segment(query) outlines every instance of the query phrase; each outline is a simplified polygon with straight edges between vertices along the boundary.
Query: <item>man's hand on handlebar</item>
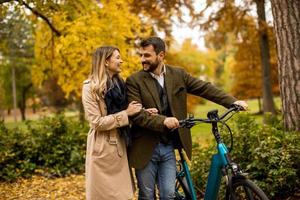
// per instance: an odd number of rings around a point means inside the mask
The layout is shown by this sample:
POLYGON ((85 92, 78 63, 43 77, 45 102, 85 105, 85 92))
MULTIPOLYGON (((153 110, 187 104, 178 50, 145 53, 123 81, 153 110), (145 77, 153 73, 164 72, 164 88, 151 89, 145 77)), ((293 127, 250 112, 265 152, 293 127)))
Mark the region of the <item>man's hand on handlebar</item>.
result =
POLYGON ((248 108, 248 104, 244 101, 238 100, 233 103, 230 109, 229 109, 219 117, 218 118, 218 114, 216 119, 195 119, 194 117, 190 117, 186 119, 178 121, 178 119, 174 117, 167 117, 164 121, 164 125, 169 129, 174 130, 180 127, 184 127, 189 128, 193 127, 196 123, 194 122, 211 123, 217 121, 219 122, 220 121, 224 119, 230 112, 234 111, 238 111, 247 110, 248 108))
POLYGON ((178 119, 174 117, 167 117, 164 121, 164 125, 169 129, 174 129, 179 128, 180 125, 178 119))
POLYGON ((233 104, 233 105, 237 105, 243 108, 241 109, 246 111, 247 109, 248 111, 248 105, 246 101, 238 100, 239 101, 235 101, 233 104))

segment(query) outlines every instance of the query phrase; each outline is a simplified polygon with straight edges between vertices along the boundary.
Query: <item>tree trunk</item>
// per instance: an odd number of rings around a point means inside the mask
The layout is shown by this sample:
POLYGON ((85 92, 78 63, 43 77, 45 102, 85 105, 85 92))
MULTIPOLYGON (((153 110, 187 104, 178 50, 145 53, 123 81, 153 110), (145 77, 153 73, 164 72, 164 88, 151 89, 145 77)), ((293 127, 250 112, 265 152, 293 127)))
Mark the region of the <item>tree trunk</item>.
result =
POLYGON ((26 108, 22 106, 19 107, 19 108, 21 115, 21 120, 24 121, 26 120, 26 115, 25 114, 26 108))
POLYGON ((260 113, 263 113, 261 104, 261 100, 259 96, 258 99, 258 110, 259 108, 258 113, 262 114, 260 113))
POLYGON ((31 87, 32 87, 32 83, 28 85, 24 87, 23 87, 21 92, 22 92, 21 100, 19 106, 20 104, 19 108, 21 113, 22 121, 26 120, 26 106, 27 94, 31 87))
POLYGON ((276 36, 277 47, 277 51, 279 67, 279 75, 280 89, 282 104, 282 111, 283 115, 284 123, 286 130, 292 130, 300 131, 300 0, 271 0, 272 11, 274 20, 274 25, 276 36))
POLYGON ((22 94, 22 98, 20 100, 19 108, 21 115, 21 120, 24 121, 26 120, 26 114, 25 116, 26 106, 26 92, 25 94, 24 90, 23 88, 22 94))
POLYGON ((272 90, 271 70, 270 67, 270 54, 268 37, 265 13, 265 1, 263 0, 255 0, 257 8, 258 19, 259 29, 259 37, 260 45, 261 59, 262 69, 263 97, 263 112, 270 112, 274 115, 276 114, 275 103, 274 105, 272 90))
POLYGON ((17 102, 16 87, 16 79, 15 72, 15 68, 16 67, 12 66, 12 85, 13 101, 13 110, 14 122, 17 122, 17 102))

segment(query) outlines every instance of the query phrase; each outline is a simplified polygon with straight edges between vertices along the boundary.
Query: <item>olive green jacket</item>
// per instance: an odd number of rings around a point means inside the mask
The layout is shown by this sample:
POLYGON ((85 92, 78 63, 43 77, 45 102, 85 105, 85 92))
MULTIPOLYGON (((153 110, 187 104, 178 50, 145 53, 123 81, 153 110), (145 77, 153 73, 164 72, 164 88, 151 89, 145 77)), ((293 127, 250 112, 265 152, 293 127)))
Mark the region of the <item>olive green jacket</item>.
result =
MULTIPOLYGON (((202 81, 193 77, 183 69, 166 65, 165 86, 170 107, 173 116, 180 120, 187 118, 187 93, 202 97, 221 105, 228 107, 237 99, 225 93, 208 82, 202 81)), ((160 115, 149 115, 146 111, 142 110, 140 113, 131 118, 133 125, 131 130, 133 137, 133 141, 131 146, 128 151, 129 155, 129 162, 132 167, 139 169, 144 168, 151 158, 155 146, 160 140, 160 135, 167 133, 166 128, 163 123, 166 116, 160 115)), ((161 109, 160 100, 155 80, 148 72, 141 70, 127 78, 126 82, 128 91, 128 98, 129 102, 134 101, 140 102, 144 108, 157 108, 160 114, 161 109)), ((191 159, 192 145, 190 130, 186 128, 179 128, 179 134, 182 145, 189 159, 191 159)))

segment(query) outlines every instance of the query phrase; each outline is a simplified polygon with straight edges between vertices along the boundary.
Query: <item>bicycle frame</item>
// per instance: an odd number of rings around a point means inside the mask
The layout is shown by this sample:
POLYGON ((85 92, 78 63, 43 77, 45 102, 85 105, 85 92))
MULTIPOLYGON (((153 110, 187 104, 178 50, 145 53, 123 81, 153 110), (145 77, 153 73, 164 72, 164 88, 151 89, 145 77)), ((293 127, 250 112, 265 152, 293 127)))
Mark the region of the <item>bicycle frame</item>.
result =
MULTIPOLYGON (((217 145, 218 153, 213 155, 210 167, 208 179, 205 193, 204 200, 215 200, 217 199, 220 186, 222 177, 221 171, 222 167, 228 165, 228 160, 227 162, 226 154, 228 154, 228 151, 226 147, 223 143, 221 143, 217 145)), ((186 160, 182 157, 181 152, 179 151, 181 159, 180 161, 182 165, 183 169, 181 170, 177 176, 186 176, 186 180, 189 188, 191 192, 191 200, 197 200, 196 194, 192 180, 186 160)))
POLYGON ((196 195, 196 194, 192 180, 188 166, 188 165, 186 161, 183 156, 182 151, 183 150, 179 149, 178 150, 180 157, 180 161, 182 165, 183 169, 181 170, 177 176, 182 176, 182 173, 184 173, 183 176, 184 174, 186 176, 186 180, 191 193, 191 196, 192 200, 197 200, 196 195))
MULTIPOLYGON (((218 126, 219 119, 224 119, 229 113, 236 108, 232 108, 224 114, 219 118, 218 113, 217 115, 217 110, 210 111, 208 114, 208 119, 196 119, 195 121, 207 123, 211 123, 212 127, 212 132, 214 136, 217 143, 217 153, 212 156, 210 168, 205 193, 204 200, 217 200, 218 195, 223 174, 222 173, 222 169, 226 169, 226 167, 232 164, 229 157, 229 152, 226 146, 223 142, 219 133, 218 126)), ((196 200, 196 197, 190 174, 185 160, 183 159, 184 170, 186 174, 186 178, 190 189, 192 192, 192 200, 196 200)), ((190 121, 185 121, 190 129, 194 124, 193 120, 193 116, 190 121)))
POLYGON ((208 179, 206 187, 205 195, 204 199, 207 200, 215 200, 217 199, 221 181, 222 176, 221 171, 222 167, 223 167, 229 164, 228 163, 226 156, 228 154, 228 150, 224 143, 220 143, 217 145, 218 153, 213 155, 212 158, 208 179))

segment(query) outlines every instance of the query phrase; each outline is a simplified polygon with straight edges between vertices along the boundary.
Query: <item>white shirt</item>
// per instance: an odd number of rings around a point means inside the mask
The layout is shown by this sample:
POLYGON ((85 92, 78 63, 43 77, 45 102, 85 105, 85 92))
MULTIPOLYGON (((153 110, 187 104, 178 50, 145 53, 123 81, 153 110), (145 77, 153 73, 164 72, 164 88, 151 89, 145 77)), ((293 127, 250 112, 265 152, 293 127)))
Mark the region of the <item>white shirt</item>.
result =
POLYGON ((157 75, 151 72, 150 71, 150 75, 158 81, 162 88, 164 88, 164 74, 166 73, 166 69, 164 64, 161 72, 160 75, 157 75))

